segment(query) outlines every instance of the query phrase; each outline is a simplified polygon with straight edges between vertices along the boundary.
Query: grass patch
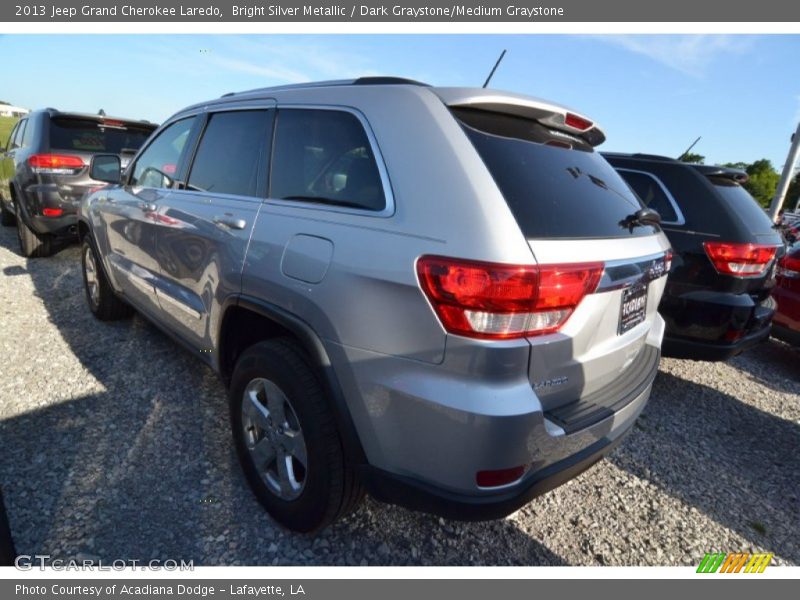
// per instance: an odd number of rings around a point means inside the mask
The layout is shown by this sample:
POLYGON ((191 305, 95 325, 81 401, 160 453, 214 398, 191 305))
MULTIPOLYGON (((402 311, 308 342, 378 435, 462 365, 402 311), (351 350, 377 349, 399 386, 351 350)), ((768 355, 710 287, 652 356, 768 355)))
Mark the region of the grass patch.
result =
POLYGON ((0 116, 0 149, 6 148, 9 136, 14 126, 19 119, 15 117, 8 117, 0 116))

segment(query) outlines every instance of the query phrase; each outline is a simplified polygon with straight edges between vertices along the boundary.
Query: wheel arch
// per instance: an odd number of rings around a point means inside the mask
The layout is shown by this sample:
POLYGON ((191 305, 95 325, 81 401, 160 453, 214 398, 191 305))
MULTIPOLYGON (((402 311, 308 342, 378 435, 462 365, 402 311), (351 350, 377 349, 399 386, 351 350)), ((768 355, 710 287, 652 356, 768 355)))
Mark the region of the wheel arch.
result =
POLYGON ((309 324, 285 310, 268 302, 246 295, 236 295, 227 299, 223 306, 223 313, 217 339, 219 346, 217 354, 219 373, 225 385, 229 386, 236 359, 248 347, 258 342, 275 337, 292 337, 306 353, 313 367, 319 375, 336 418, 348 460, 357 464, 366 464, 366 456, 348 406, 329 356, 321 339, 309 324))

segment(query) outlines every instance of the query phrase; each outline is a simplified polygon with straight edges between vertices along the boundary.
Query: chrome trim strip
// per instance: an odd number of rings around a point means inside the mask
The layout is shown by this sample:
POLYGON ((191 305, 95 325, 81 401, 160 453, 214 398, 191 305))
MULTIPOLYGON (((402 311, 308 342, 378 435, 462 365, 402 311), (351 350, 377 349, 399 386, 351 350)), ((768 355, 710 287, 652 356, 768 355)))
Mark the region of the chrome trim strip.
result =
POLYGON ((609 261, 605 263, 605 268, 596 292, 605 292, 628 287, 642 281, 647 282, 655 280, 668 274, 665 263, 666 257, 666 251, 646 256, 632 259, 609 261))
POLYGON ((173 297, 166 292, 156 289, 156 295, 159 301, 166 300, 168 304, 197 319, 201 318, 201 313, 178 299, 173 297))

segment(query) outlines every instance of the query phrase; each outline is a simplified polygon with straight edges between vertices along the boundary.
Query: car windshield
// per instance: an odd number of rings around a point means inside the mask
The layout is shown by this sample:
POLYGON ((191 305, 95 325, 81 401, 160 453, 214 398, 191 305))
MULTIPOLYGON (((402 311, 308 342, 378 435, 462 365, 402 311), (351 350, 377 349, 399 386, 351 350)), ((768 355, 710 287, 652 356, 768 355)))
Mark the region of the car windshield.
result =
POLYGON ((88 119, 64 118, 52 118, 50 124, 50 148, 54 150, 66 150, 96 153, 112 153, 117 154, 135 152, 149 136, 154 128, 124 123, 108 125, 101 122, 88 119))

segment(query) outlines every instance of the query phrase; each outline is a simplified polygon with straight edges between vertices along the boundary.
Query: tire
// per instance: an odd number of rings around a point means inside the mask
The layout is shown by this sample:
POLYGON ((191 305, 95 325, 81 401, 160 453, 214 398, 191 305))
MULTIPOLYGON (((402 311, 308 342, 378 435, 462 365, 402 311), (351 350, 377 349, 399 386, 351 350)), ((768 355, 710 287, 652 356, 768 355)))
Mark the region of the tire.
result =
POLYGON ((229 392, 229 401, 232 431, 238 455, 247 480, 256 497, 274 519, 286 528, 299 532, 312 532, 322 528, 355 509, 363 497, 363 490, 345 456, 335 418, 320 381, 302 349, 290 339, 279 338, 258 343, 247 349, 238 360, 234 369, 229 392))
POLYGON ((0 225, 5 226, 12 226, 16 224, 16 218, 14 214, 10 211, 6 209, 4 200, 0 199, 0 225))
POLYGON ((106 277, 91 239, 87 236, 83 240, 81 246, 81 262, 85 295, 90 310, 96 318, 102 321, 111 321, 123 319, 132 315, 133 309, 115 294, 106 277))
POLYGON ((25 257, 33 258, 50 256, 53 252, 53 239, 51 235, 47 234, 38 234, 29 228, 22 218, 18 203, 15 203, 16 209, 16 219, 18 238, 21 254, 25 257))

